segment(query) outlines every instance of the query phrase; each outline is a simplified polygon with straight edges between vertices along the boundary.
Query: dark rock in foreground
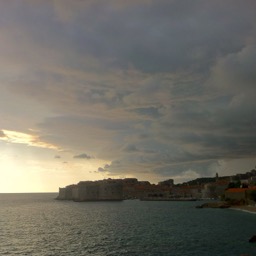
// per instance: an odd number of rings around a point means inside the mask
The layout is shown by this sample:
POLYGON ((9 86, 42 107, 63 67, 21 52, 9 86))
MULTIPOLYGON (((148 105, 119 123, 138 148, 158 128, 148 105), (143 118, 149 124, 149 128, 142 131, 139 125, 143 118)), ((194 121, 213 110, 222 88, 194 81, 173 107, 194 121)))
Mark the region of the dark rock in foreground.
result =
POLYGON ((249 240, 250 243, 256 243, 256 235, 252 236, 249 240))

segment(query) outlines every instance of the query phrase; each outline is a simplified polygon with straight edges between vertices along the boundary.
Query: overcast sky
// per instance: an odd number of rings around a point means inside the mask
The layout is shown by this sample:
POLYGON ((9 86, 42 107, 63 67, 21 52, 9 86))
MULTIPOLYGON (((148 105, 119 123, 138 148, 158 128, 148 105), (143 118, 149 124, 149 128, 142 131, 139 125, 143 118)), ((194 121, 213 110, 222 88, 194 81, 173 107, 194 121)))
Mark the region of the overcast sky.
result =
POLYGON ((256 0, 216 0, 212 1, 198 0, 131 0, 127 1, 117 0, 9 0, 0 2, 0 192, 21 192, 58 191, 59 187, 85 180, 133 177, 155 183, 172 177, 176 183, 200 177, 213 177, 217 171, 220 176, 250 171, 256 164, 256 0))

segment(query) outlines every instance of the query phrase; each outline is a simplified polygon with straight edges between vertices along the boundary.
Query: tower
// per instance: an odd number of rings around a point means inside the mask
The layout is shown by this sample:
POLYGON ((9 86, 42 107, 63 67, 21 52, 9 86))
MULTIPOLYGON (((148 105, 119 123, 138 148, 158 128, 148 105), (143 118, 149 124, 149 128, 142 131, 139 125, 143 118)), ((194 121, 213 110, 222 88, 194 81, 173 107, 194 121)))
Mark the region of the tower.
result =
POLYGON ((216 172, 215 181, 217 182, 219 178, 218 172, 216 172))

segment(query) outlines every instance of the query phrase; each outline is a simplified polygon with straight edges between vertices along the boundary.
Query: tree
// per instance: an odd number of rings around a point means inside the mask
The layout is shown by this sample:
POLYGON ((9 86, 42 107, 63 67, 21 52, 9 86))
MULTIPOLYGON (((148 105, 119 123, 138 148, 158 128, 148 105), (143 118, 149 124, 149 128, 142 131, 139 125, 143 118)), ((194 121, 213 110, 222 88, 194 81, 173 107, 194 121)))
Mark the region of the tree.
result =
POLYGON ((240 188, 241 186, 241 181, 240 180, 235 182, 230 182, 228 186, 228 188, 240 188))

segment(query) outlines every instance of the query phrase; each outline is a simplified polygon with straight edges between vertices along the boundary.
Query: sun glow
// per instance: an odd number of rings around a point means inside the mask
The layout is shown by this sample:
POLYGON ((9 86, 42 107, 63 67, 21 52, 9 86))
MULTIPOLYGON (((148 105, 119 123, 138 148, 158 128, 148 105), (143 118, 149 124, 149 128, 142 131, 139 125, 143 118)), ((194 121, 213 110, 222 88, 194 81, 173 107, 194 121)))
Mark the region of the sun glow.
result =
POLYGON ((0 193, 24 192, 25 191, 21 189, 23 188, 23 189, 27 187, 27 184, 24 184, 24 175, 23 171, 19 165, 15 161, 9 157, 5 156, 1 157, 0 167, 1 171, 0 188, 0 193))
POLYGON ((67 153, 63 153, 61 158, 54 158, 54 152, 51 150, 35 148, 31 148, 28 150, 24 150, 25 145, 17 147, 17 144, 11 144, 8 150, 5 148, 0 156, 0 173, 1 177, 0 182, 0 193, 15 193, 38 192, 58 192, 58 188, 77 183, 84 180, 96 180, 104 178, 102 173, 97 171, 97 167, 103 164, 102 162, 96 159, 87 160, 81 159, 75 159, 67 153), (36 154, 34 150, 38 150, 36 154))
POLYGON ((0 138, 1 140, 6 141, 10 143, 16 143, 25 144, 30 146, 41 147, 41 148, 58 149, 58 147, 49 143, 47 143, 41 140, 39 136, 28 134, 15 131, 6 130, 2 130, 2 132, 0 138))

